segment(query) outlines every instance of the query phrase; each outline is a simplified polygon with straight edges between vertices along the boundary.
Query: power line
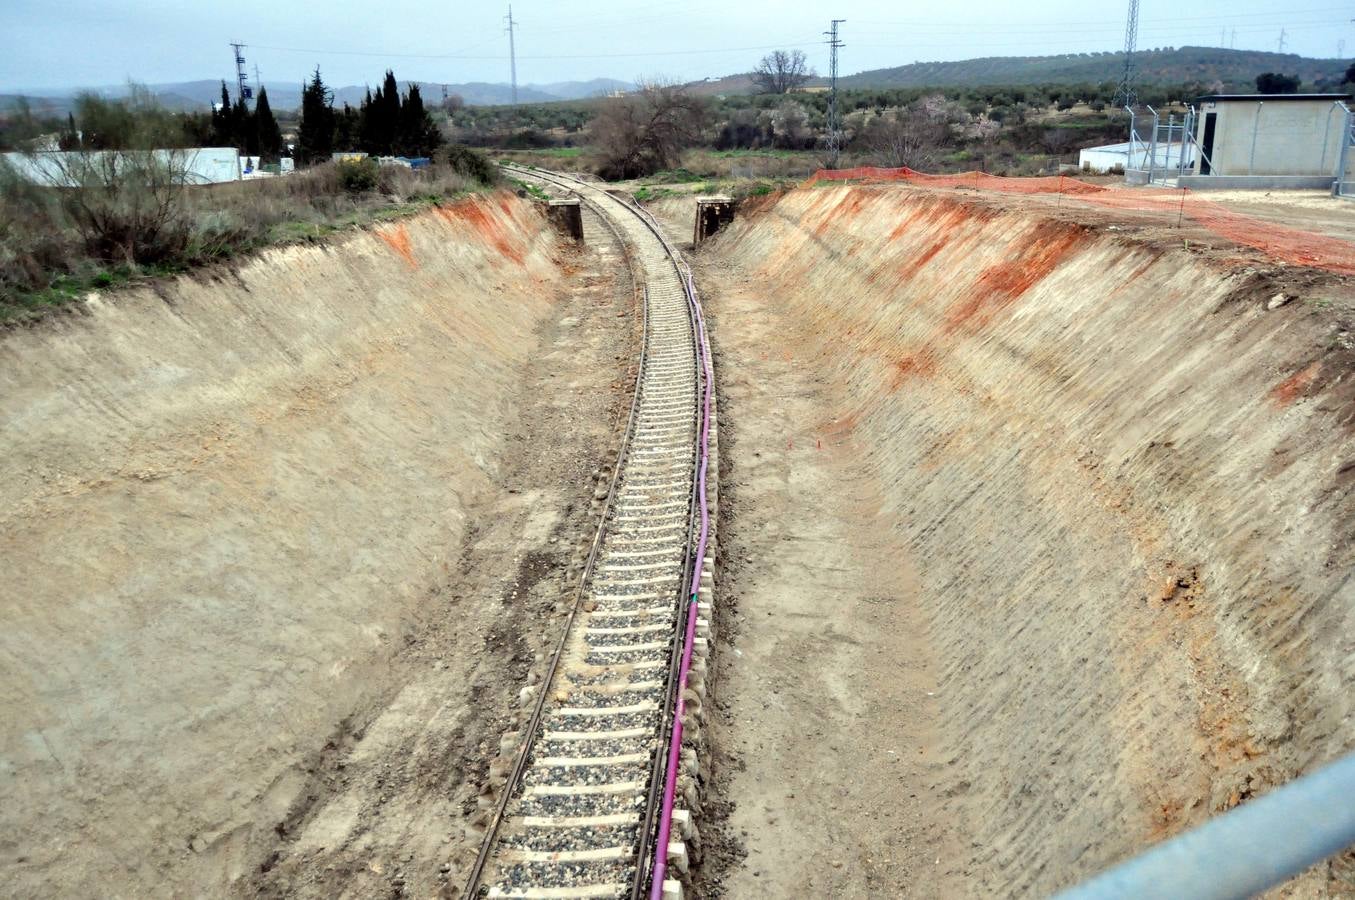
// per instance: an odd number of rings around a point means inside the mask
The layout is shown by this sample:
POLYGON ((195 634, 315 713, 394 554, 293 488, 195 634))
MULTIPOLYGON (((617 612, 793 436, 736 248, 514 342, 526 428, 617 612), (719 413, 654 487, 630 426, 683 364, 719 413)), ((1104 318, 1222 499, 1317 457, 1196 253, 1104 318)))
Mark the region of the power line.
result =
MULTIPOLYGON (((765 45, 681 50, 653 50, 629 53, 525 55, 517 58, 528 60, 584 60, 618 58, 646 58, 658 56, 672 56, 701 55, 774 49, 805 49, 818 43, 811 38, 765 45)), ((332 50, 326 49, 252 45, 256 48, 272 51, 328 55, 423 59, 484 60, 504 60, 504 55, 427 54, 369 51, 332 50)))
MULTIPOLYGON (((1113 35, 1118 38, 1123 34, 1123 25, 1110 24, 1093 27, 1067 28, 1041 28, 1026 30, 1018 28, 988 27, 976 24, 972 27, 956 27, 952 29, 927 31, 907 30, 901 32, 880 28, 871 31, 878 36, 887 37, 897 34, 927 38, 976 35, 1013 35, 1025 38, 1048 35, 1079 36, 1084 44, 1113 35)), ((1147 25, 1140 22, 1139 35, 1158 34, 1165 36, 1210 35, 1215 26, 1207 24, 1174 26, 1162 25, 1147 25)), ((1332 19, 1298 22, 1288 21, 1284 24, 1287 30, 1318 29, 1333 30, 1332 19)), ((1240 30, 1247 33, 1262 33, 1273 34, 1273 24, 1255 24, 1243 26, 1240 30)))
MULTIPOLYGON (((970 49, 977 48, 1051 48, 1062 47, 1075 48, 1065 52, 1050 51, 1047 55, 1056 56, 1062 55, 1075 56, 1092 52, 1100 53, 1113 52, 1106 50, 1089 50, 1087 41, 1074 38, 1047 40, 1042 40, 1032 34, 1015 40, 985 41, 966 41, 965 47, 970 49)), ((896 41, 892 42, 870 42, 853 44, 858 48, 887 49, 897 50, 951 49, 954 45, 946 43, 923 43, 896 41)), ((1302 29, 1291 25, 1286 30, 1331 31, 1330 23, 1315 23, 1302 29)), ((1260 34, 1271 33, 1268 29, 1243 29, 1242 34, 1260 34)), ((931 60, 930 62, 956 62, 964 60, 931 60)), ((1140 26, 1139 36, 1150 30, 1140 26)), ((1123 49, 1121 45, 1114 53, 1122 54, 1123 49)), ((974 29, 975 34, 986 33, 979 29, 974 29)), ((1238 29, 1232 29, 1235 38, 1238 29)))
POLYGON ((516 68, 516 60, 514 36, 514 30, 516 23, 513 18, 511 8, 511 3, 508 7, 507 26, 507 31, 509 38, 511 81, 512 89, 512 104, 517 106, 518 98, 516 68))
MULTIPOLYGON (((1236 19, 1266 17, 1282 18, 1298 15, 1314 15, 1327 13, 1346 14, 1347 7, 1324 7, 1320 8, 1274 10, 1261 12, 1198 16, 1174 16, 1165 21, 1171 24, 1183 22, 1205 21, 1209 22, 1226 21, 1230 22, 1236 19)), ((978 27, 976 23, 958 21, 885 20, 858 20, 858 24, 875 25, 897 25, 915 29, 923 29, 931 27, 952 27, 963 28, 978 27)), ((1003 30, 1023 26, 1038 29, 1045 29, 1051 25, 1068 26, 1090 26, 1105 25, 1104 20, 1071 21, 1059 19, 1039 24, 1026 19, 1021 23, 989 23, 990 27, 1003 30)))

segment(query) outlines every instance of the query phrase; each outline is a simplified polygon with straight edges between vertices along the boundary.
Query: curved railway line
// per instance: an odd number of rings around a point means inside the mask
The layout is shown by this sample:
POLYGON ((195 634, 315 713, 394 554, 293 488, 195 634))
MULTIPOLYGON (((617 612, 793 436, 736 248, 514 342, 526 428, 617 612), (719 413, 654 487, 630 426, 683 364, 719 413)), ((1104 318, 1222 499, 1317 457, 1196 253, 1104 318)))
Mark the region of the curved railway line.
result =
POLYGON ((609 898, 682 896, 680 884, 663 876, 668 863, 684 867, 691 815, 675 808, 677 795, 694 798, 695 751, 683 748, 683 726, 697 711, 709 624, 711 574, 706 560, 715 491, 705 483, 713 443, 711 371, 701 311, 686 265, 645 211, 584 182, 556 174, 512 167, 513 175, 575 194, 610 226, 627 248, 633 271, 644 290, 644 336, 635 396, 598 531, 562 638, 541 684, 528 689, 530 713, 522 730, 512 738, 511 764, 467 885, 466 896, 502 898, 609 898))

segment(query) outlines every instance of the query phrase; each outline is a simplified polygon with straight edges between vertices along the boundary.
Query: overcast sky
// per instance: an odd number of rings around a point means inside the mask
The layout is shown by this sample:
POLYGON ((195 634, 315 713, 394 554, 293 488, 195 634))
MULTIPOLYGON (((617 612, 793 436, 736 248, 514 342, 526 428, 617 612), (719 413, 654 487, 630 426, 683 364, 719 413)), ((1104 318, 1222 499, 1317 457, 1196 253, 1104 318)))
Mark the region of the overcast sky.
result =
MULTIPOLYGON (((330 0, 326 4, 280 0, 237 0, 227 3, 174 0, 64 0, 4 0, 0 5, 0 94, 28 89, 113 85, 130 79, 150 83, 234 77, 229 40, 244 41, 250 68, 258 64, 263 83, 298 82, 318 63, 331 87, 377 82, 388 65, 400 80, 507 82, 509 77, 506 3, 393 0, 330 0)), ((827 73, 827 52, 820 42, 830 17, 843 18, 842 74, 914 62, 1000 55, 1034 55, 1119 49, 1123 42, 1125 4, 1043 0, 1019 3, 1003 0, 908 4, 863 0, 830 3, 715 0, 622 3, 597 0, 519 0, 515 4, 519 83, 665 75, 685 80, 749 70, 768 48, 802 48, 820 72, 827 73)), ((1263 0, 1142 0, 1139 47, 1202 45, 1275 50, 1284 27, 1287 53, 1335 57, 1341 39, 1355 56, 1354 7, 1313 0, 1293 7, 1263 0)))

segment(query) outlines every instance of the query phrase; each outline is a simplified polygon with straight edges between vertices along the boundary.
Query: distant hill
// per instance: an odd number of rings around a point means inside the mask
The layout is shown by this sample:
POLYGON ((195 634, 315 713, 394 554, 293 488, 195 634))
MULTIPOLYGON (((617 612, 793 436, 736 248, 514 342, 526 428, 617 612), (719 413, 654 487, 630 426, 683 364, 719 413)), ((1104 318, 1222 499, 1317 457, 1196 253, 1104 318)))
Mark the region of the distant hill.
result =
MULTIPOLYGON (((634 87, 632 83, 608 78, 599 78, 586 81, 570 81, 539 85, 518 85, 518 102, 535 103, 580 99, 602 95, 613 90, 628 90, 634 87)), ((147 85, 165 106, 175 110, 205 109, 219 101, 221 80, 216 79, 147 85)), ((25 96, 36 114, 64 116, 71 108, 78 89, 66 89, 0 94, 0 111, 11 108, 20 96, 25 96)), ((502 83, 446 83, 447 93, 460 95, 469 105, 495 105, 511 103, 512 86, 502 83)), ((300 107, 302 82, 271 82, 266 84, 271 107, 279 111, 296 109, 300 107)), ((354 85, 334 89, 335 106, 347 104, 357 107, 368 88, 354 85)), ((431 104, 440 102, 444 84, 418 81, 424 99, 431 104)), ((127 86, 105 86, 90 89, 106 97, 121 97, 127 94, 127 86)), ((232 81, 229 85, 233 96, 236 89, 232 81)), ((400 81, 402 90, 408 82, 400 81)))
POLYGON ((702 96, 711 96, 737 94, 746 94, 754 92, 754 87, 751 77, 748 73, 741 73, 717 78, 707 78, 703 80, 689 83, 685 86, 695 94, 702 96))
MULTIPOLYGON (((902 88, 1118 81, 1122 67, 1122 55, 1113 51, 1029 57, 991 57, 945 62, 924 62, 860 72, 839 79, 847 88, 902 88)), ((1221 83, 1224 90, 1253 91, 1256 76, 1268 71, 1300 76, 1304 89, 1340 85, 1349 60, 1305 58, 1294 54, 1206 47, 1182 47, 1141 51, 1136 57, 1137 79, 1142 84, 1221 83)), ((634 88, 632 83, 608 78, 518 86, 519 103, 539 103, 582 99, 634 88)), ((165 105, 176 110, 205 109, 220 98, 220 79, 149 85, 165 105)), ((503 83, 448 83, 445 88, 471 105, 502 105, 512 102, 511 86, 503 83)), ((63 117, 70 108, 77 89, 23 91, 35 112, 63 117)), ((747 72, 690 83, 693 92, 707 96, 752 93, 753 85, 747 72)), ((302 81, 271 81, 267 84, 271 105, 279 112, 299 108, 302 81)), ((358 106, 367 88, 352 85, 335 88, 335 104, 358 106)), ((419 81, 425 100, 435 105, 442 98, 442 83, 419 81)), ((13 106, 20 93, 0 94, 0 113, 13 106)), ((126 95, 126 86, 95 88, 96 92, 112 97, 126 95)), ((826 80, 817 76, 809 84, 822 85, 826 80)))
POLYGON ((634 83, 610 78, 596 78, 586 81, 570 81, 553 83, 542 85, 530 85, 530 87, 562 99, 585 99, 604 95, 614 91, 629 91, 635 88, 634 83))
MULTIPOLYGON (((992 57, 946 62, 922 62, 890 68, 865 71, 839 79, 840 84, 852 88, 973 86, 980 85, 1097 82, 1119 80, 1124 60, 1120 53, 1104 52, 1032 57, 992 57)), ((1313 59, 1291 54, 1204 47, 1183 47, 1140 51, 1135 58, 1137 79, 1142 83, 1173 84, 1196 81, 1207 85, 1217 81, 1229 90, 1253 90, 1256 76, 1269 71, 1300 76, 1306 88, 1321 80, 1339 85, 1349 60, 1313 59)))

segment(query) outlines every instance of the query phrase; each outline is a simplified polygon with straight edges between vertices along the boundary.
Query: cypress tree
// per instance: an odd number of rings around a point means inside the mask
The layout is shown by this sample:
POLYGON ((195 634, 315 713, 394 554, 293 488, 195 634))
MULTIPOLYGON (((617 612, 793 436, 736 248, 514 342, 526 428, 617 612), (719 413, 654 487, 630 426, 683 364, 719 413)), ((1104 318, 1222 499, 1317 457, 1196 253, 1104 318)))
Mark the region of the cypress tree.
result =
POLYGON ((281 157, 282 139, 280 129, 272 112, 266 89, 261 87, 254 113, 254 127, 259 155, 262 162, 275 162, 281 157))
POLYGON ((360 123, 362 150, 374 156, 390 155, 392 124, 387 121, 388 109, 383 88, 379 86, 374 93, 370 93, 359 113, 360 123))
POLYGON ((363 149, 361 138, 361 120, 360 111, 353 108, 345 103, 342 109, 337 111, 335 119, 335 135, 334 148, 338 151, 347 151, 363 149))
POLYGON ((233 107, 226 84, 223 79, 221 86, 221 102, 219 107, 213 109, 211 120, 213 145, 219 147, 229 147, 236 146, 233 134, 232 119, 233 107))
POLYGON ((431 116, 425 109, 417 83, 411 83, 400 112, 400 123, 397 153, 411 157, 430 157, 441 143, 441 135, 431 116))
POLYGON ((387 70, 381 92, 380 100, 382 107, 380 118, 381 130, 380 141, 381 155, 391 155, 395 153, 399 138, 401 99, 397 83, 392 70, 387 70))
POLYGON ((372 92, 369 88, 359 106, 355 149, 373 154, 376 141, 375 105, 372 92))
POLYGON ((231 119, 233 134, 233 144, 242 155, 253 156, 258 156, 258 134, 254 124, 254 118, 241 97, 236 102, 231 119))
POLYGON ((68 119, 66 131, 59 140, 59 148, 64 151, 82 150, 82 142, 74 118, 73 113, 68 112, 68 119))
POLYGON ((297 156, 300 164, 307 165, 328 160, 333 152, 335 132, 335 116, 332 104, 332 92, 323 84, 318 65, 310 82, 303 86, 301 116, 298 132, 297 156))

